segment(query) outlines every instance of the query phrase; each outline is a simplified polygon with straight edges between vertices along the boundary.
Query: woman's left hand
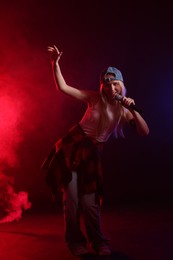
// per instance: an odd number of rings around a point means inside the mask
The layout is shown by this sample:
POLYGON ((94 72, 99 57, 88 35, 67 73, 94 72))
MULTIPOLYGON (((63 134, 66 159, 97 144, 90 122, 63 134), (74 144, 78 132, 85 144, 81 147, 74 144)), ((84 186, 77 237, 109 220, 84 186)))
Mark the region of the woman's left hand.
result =
POLYGON ((121 99, 121 104, 126 108, 130 110, 130 106, 131 104, 135 105, 134 99, 127 97, 123 97, 122 101, 121 99))

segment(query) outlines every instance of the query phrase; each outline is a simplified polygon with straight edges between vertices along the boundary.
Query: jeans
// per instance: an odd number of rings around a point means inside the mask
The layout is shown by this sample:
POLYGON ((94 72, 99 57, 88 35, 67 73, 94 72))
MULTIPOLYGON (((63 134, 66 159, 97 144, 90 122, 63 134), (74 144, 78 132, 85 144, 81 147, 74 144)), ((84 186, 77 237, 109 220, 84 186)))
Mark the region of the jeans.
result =
POLYGON ((81 195, 80 197, 78 196, 77 181, 77 173, 72 171, 72 179, 70 183, 64 188, 63 195, 63 207, 65 227, 65 240, 68 246, 71 247, 79 245, 86 245, 87 241, 81 229, 80 219, 80 215, 82 212, 88 241, 93 247, 103 243, 107 243, 108 241, 104 236, 101 229, 100 209, 99 200, 98 196, 94 193, 81 195))

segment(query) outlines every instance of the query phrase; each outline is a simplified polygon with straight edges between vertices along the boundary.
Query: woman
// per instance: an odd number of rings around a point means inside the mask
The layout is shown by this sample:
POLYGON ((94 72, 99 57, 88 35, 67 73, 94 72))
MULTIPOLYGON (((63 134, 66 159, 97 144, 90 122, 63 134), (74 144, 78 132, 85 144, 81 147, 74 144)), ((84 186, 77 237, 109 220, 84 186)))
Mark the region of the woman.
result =
POLYGON ((87 244, 87 240, 95 251, 99 255, 110 255, 111 253, 109 242, 104 236, 101 228, 100 209, 101 200, 103 196, 103 190, 101 169, 100 162, 100 153, 105 143, 113 132, 117 135, 123 136, 123 125, 128 122, 134 127, 138 134, 144 136, 148 135, 149 131, 147 124, 140 114, 130 107, 135 104, 133 99, 125 97, 126 91, 123 81, 122 73, 114 67, 108 67, 101 73, 100 80, 100 91, 82 90, 68 85, 64 79, 59 65, 59 61, 62 54, 55 45, 47 48, 51 55, 53 74, 57 90, 84 102, 87 104, 86 112, 79 123, 71 128, 55 145, 43 164, 42 168, 47 170, 46 181, 55 195, 60 189, 63 193, 63 208, 65 224, 65 240, 68 247, 74 255, 83 255, 88 253, 87 244), (82 232, 80 226, 80 213, 83 212, 84 221, 87 235, 87 239, 82 232), (117 95, 121 95, 121 101, 117 100, 117 95))

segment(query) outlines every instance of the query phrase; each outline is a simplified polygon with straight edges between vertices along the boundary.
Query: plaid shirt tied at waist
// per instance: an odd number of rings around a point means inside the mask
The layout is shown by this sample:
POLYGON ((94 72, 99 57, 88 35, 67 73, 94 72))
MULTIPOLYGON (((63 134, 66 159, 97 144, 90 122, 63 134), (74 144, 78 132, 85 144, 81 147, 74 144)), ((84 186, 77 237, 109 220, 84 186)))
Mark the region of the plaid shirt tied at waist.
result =
POLYGON ((61 190, 66 185, 71 181, 72 177, 72 171, 76 171, 78 175, 78 190, 79 194, 84 194, 88 193, 97 192, 102 198, 103 194, 102 176, 101 167, 101 162, 100 157, 103 146, 103 143, 96 143, 90 138, 86 136, 81 127, 77 124, 68 131, 66 135, 59 140, 55 145, 46 159, 42 165, 42 169, 46 170, 46 176, 45 180, 47 184, 51 189, 52 193, 56 194, 56 192, 61 190))

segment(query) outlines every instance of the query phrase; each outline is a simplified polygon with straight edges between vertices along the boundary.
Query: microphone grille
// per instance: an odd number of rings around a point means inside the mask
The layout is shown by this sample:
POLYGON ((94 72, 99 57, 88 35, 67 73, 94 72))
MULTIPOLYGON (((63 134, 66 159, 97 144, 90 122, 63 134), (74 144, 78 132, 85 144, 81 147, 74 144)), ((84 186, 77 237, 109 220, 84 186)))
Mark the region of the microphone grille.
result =
POLYGON ((116 93, 115 98, 117 101, 121 101, 123 98, 124 97, 118 94, 117 95, 116 93))

